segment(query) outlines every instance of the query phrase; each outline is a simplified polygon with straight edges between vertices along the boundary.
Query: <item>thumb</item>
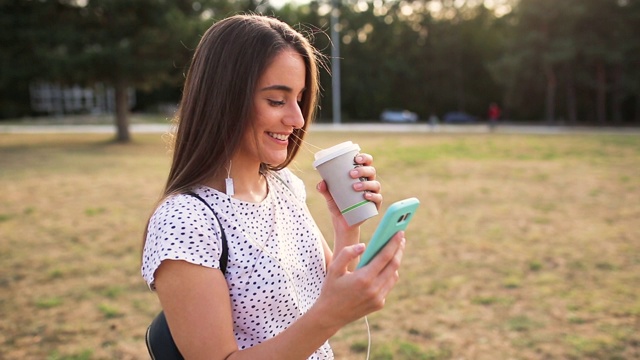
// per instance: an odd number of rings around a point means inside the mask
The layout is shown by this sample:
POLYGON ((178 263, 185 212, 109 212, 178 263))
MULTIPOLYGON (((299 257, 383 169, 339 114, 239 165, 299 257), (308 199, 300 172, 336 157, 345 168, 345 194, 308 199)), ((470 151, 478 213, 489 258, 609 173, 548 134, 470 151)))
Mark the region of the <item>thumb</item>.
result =
POLYGON ((355 259, 363 253, 365 248, 365 244, 363 243, 356 244, 344 247, 334 258, 331 263, 329 272, 333 273, 336 276, 340 276, 345 274, 348 270, 348 265, 355 259))
POLYGON ((332 200, 332 197, 328 189, 328 185, 327 185, 326 181, 322 180, 317 184, 316 188, 320 193, 327 201, 332 200))
POLYGON ((332 213, 339 214, 340 212, 338 207, 328 188, 328 187, 327 183, 323 180, 317 184, 316 188, 325 199, 326 202, 330 212, 332 213))

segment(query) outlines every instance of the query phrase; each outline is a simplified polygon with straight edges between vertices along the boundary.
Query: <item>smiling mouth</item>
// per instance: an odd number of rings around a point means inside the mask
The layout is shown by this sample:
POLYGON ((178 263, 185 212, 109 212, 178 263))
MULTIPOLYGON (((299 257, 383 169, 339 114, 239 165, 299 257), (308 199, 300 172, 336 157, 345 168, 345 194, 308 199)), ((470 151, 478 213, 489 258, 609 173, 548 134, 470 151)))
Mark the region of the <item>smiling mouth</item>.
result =
POLYGON ((279 134, 275 133, 267 132, 268 135, 273 138, 279 140, 284 141, 288 140, 289 135, 287 134, 279 134))

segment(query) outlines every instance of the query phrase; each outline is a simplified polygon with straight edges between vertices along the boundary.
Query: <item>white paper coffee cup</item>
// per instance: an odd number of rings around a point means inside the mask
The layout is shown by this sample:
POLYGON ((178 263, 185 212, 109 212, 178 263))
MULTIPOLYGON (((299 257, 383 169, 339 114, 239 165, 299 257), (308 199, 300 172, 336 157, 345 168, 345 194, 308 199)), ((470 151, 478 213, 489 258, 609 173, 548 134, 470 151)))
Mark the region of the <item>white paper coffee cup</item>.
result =
POLYGON ((353 184, 363 180, 351 178, 349 172, 360 165, 355 163, 355 157, 360 151, 360 147, 350 141, 347 141, 317 152, 313 164, 327 184, 330 192, 347 223, 351 226, 378 214, 377 208, 373 202, 364 199, 364 193, 353 190, 353 184))

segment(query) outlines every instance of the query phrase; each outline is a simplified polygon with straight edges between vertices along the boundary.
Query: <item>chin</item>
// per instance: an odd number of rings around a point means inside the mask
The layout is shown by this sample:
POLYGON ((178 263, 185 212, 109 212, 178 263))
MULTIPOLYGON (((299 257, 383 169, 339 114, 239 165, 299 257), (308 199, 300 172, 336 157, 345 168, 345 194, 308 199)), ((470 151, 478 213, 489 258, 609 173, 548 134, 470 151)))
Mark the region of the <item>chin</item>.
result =
POLYGON ((272 164, 280 164, 286 161, 288 155, 288 151, 283 151, 279 152, 273 153, 269 157, 265 159, 267 163, 272 164))
POLYGON ((279 166, 285 162, 286 160, 286 156, 281 158, 275 159, 266 159, 262 161, 263 163, 270 167, 274 167, 279 166))

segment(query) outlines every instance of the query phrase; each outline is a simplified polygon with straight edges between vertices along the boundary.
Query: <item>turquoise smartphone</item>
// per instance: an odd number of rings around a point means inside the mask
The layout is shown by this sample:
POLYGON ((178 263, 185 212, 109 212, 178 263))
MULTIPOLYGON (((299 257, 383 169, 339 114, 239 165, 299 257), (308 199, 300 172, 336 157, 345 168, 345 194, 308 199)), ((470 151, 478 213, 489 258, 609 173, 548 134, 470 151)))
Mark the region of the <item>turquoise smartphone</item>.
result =
POLYGON ((398 231, 402 231, 406 229, 420 203, 418 199, 414 197, 398 201, 390 205, 383 216, 363 254, 357 267, 360 268, 368 264, 398 231))

